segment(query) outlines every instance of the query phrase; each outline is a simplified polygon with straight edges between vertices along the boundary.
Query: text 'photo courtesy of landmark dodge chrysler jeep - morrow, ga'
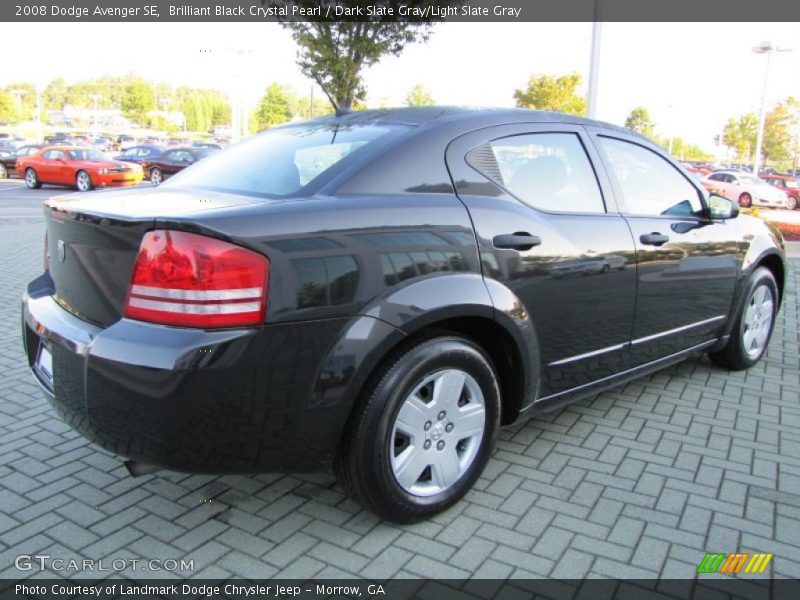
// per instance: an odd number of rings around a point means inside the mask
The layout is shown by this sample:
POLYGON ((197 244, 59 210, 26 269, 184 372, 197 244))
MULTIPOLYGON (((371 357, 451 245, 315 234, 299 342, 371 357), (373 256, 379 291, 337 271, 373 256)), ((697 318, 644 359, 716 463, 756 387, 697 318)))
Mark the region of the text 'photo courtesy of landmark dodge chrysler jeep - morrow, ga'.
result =
POLYGON ((782 237, 769 224, 742 214, 732 201, 708 194, 654 143, 621 128, 563 114, 505 109, 412 108, 358 112, 277 127, 194 164, 160 187, 58 197, 46 201, 46 269, 28 287, 23 299, 24 341, 30 366, 61 418, 89 439, 136 464, 193 472, 315 471, 333 467, 348 490, 379 515, 402 523, 423 519, 455 503, 471 487, 488 460, 498 429, 702 352, 727 369, 747 369, 764 355, 783 293, 785 265, 782 237))

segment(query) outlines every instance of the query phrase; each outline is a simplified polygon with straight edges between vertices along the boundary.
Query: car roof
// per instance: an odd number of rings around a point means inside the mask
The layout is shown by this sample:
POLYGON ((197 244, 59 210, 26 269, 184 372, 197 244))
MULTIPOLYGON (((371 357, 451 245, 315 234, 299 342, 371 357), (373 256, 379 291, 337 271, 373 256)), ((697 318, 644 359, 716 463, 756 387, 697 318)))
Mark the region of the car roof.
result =
POLYGON ((481 127, 519 122, 564 123, 594 126, 623 133, 649 141, 646 137, 623 127, 574 115, 555 112, 515 108, 468 107, 457 106, 433 106, 429 107, 409 107, 359 110, 336 115, 330 115, 296 123, 291 123, 283 127, 293 127, 311 124, 397 124, 424 127, 431 127, 444 123, 463 122, 465 131, 475 127, 481 127))
POLYGON ((64 151, 77 150, 90 150, 94 151, 95 149, 88 146, 68 145, 50 145, 46 146, 43 146, 42 149, 49 150, 60 150, 64 151))

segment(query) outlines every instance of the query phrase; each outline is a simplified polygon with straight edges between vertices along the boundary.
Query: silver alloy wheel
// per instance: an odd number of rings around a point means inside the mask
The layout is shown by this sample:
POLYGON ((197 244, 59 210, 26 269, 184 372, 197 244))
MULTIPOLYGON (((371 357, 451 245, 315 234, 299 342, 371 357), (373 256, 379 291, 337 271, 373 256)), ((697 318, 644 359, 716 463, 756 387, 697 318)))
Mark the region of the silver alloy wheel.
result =
POLYGON ((465 371, 453 368, 435 372, 424 378, 404 400, 392 426, 390 445, 391 468, 397 483, 406 491, 417 496, 431 496, 451 488, 468 469, 476 457, 484 435, 486 420, 486 408, 483 394, 477 381, 465 371))
POLYGON ((91 190, 91 180, 87 172, 83 171, 80 171, 77 176, 77 187, 79 191, 84 192, 91 190))
POLYGON ((151 170, 150 177, 151 184, 155 185, 159 185, 162 180, 162 175, 160 169, 156 168, 151 170))
POLYGON ((33 169, 28 168, 25 174, 25 180, 28 187, 32 188, 36 186, 37 181, 37 177, 33 169))
POLYGON ((748 301, 744 316, 741 335, 744 349, 750 359, 757 359, 763 353, 772 328, 774 300, 772 290, 765 284, 761 284, 754 289, 748 301))
POLYGON ((0 179, 4 179, 8 178, 8 174, 4 164, 0 164, 0 179))

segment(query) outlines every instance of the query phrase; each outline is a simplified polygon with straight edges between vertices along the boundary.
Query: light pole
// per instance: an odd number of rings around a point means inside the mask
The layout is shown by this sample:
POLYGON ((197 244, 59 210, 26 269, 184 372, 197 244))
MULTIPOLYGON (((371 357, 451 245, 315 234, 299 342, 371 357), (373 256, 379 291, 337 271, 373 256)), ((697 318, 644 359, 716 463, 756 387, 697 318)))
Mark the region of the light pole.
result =
POLYGON ((98 101, 101 97, 101 95, 96 93, 91 93, 93 94, 88 94, 93 101, 93 127, 97 130, 98 122, 98 101))
POLYGON ((599 73, 599 57, 601 44, 602 24, 600 21, 600 16, 601 0, 594 0, 593 5, 593 23, 588 84, 587 105, 587 117, 594 119, 597 115, 597 92, 599 73))
POLYGON ((766 111, 766 106, 770 69, 771 57, 774 52, 789 52, 793 49, 779 47, 770 42, 763 42, 753 48, 753 52, 757 54, 766 54, 766 62, 760 109, 753 169, 754 176, 758 177, 762 153, 766 111))

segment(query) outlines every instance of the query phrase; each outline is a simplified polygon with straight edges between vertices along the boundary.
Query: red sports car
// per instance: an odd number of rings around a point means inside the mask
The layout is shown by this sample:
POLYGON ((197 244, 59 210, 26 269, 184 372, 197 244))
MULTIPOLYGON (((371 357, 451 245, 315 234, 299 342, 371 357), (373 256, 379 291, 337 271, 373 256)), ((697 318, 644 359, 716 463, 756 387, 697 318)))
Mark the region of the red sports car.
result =
POLYGON ((32 189, 41 187, 43 183, 76 187, 80 191, 89 191, 96 187, 126 186, 139 184, 143 178, 142 168, 135 164, 112 160, 102 153, 92 148, 65 146, 49 146, 29 156, 19 158, 16 163, 16 172, 23 176, 28 187, 32 189))

